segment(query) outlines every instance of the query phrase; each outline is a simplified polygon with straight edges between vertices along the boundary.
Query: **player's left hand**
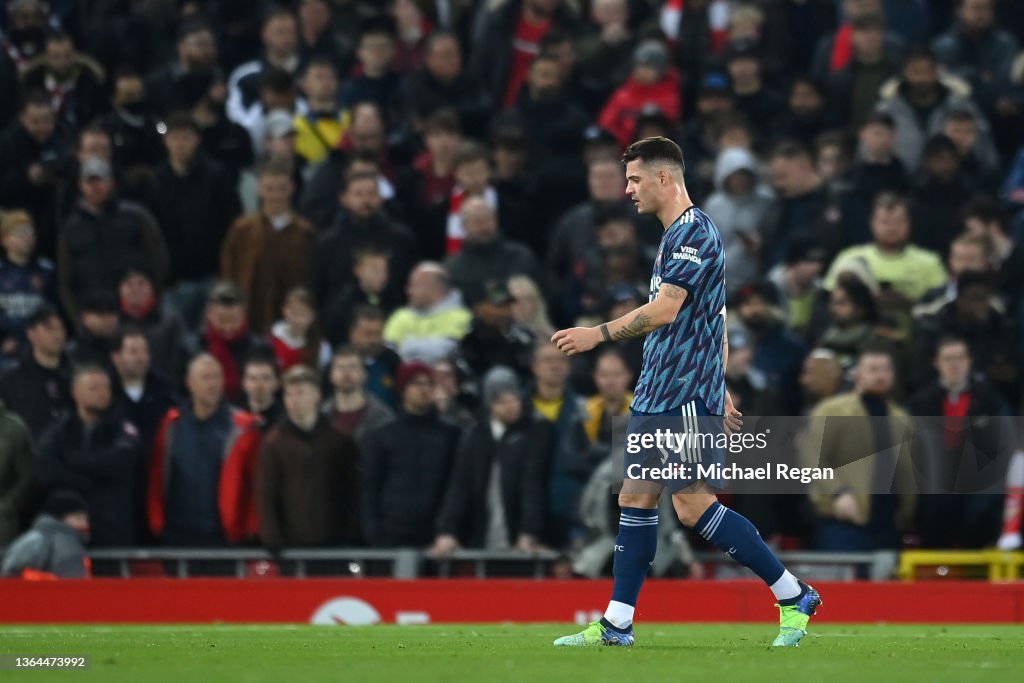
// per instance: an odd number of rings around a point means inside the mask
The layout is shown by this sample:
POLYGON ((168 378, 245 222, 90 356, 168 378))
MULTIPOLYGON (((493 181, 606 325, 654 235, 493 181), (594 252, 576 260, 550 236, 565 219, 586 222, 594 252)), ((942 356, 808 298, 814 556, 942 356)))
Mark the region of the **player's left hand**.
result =
POLYGON ((725 395, 725 409, 724 424, 727 434, 738 433, 742 428, 743 423, 741 419, 742 414, 735 406, 730 393, 726 390, 725 395))
POLYGON ((569 356, 588 351, 596 347, 601 341, 601 333, 598 328, 584 327, 576 327, 557 331, 552 337, 551 340, 559 350, 569 356))

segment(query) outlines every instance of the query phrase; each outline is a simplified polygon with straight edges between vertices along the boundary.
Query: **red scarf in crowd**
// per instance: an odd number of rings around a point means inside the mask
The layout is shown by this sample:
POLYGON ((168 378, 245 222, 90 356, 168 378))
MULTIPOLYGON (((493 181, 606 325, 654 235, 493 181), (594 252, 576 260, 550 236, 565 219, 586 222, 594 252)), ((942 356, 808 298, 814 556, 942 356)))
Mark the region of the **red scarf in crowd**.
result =
POLYGON ((224 374, 225 384, 225 392, 228 397, 237 397, 241 395, 241 368, 232 351, 232 345, 248 336, 248 324, 243 324, 232 336, 226 336, 216 330, 211 324, 207 321, 204 333, 207 351, 218 361, 224 374))

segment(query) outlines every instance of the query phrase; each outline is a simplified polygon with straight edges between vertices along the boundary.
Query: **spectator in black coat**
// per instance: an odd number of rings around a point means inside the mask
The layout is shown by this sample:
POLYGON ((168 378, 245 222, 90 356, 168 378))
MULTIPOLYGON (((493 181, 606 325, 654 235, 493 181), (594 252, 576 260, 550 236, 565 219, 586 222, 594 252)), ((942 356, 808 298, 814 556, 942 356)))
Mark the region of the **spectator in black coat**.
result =
POLYGON ((486 130, 486 109, 480 89, 463 70, 461 47, 457 35, 442 30, 433 32, 424 43, 424 66, 406 79, 402 95, 404 118, 417 127, 433 114, 442 109, 453 109, 458 116, 463 130, 480 135, 486 130))
POLYGON ((110 361, 110 346, 117 331, 119 322, 117 301, 113 296, 97 293, 88 293, 82 298, 74 337, 68 348, 68 356, 72 366, 87 364, 99 365, 109 372, 113 370, 110 361))
POLYGON ((112 343, 110 356, 114 371, 114 400, 120 413, 138 429, 140 442, 144 453, 149 453, 160 423, 167 411, 178 402, 177 392, 167 380, 152 369, 150 346, 146 335, 139 327, 125 326, 119 330, 112 343))
POLYGON ((82 165, 80 179, 81 201, 65 222, 58 244, 57 269, 61 300, 67 313, 74 318, 78 313, 80 298, 88 293, 116 295, 120 280, 129 269, 142 267, 152 273, 158 286, 166 281, 168 273, 167 245, 152 215, 138 204, 119 201, 114 195, 114 183, 110 163, 93 157, 82 165))
POLYGON ((533 352, 535 341, 533 334, 524 326, 513 319, 512 304, 514 298, 509 291, 504 280, 493 280, 484 284, 468 298, 473 312, 473 318, 468 332, 460 343, 458 352, 461 359, 478 378, 482 378, 490 368, 499 365, 511 368, 523 382, 530 377, 533 352))
POLYGON ((178 113, 166 120, 167 131, 164 137, 167 159, 156 168, 147 202, 159 224, 168 245, 171 269, 178 287, 172 296, 180 309, 194 323, 199 317, 205 292, 203 287, 218 273, 222 242, 231 224, 242 212, 237 190, 230 175, 223 167, 200 150, 200 130, 190 115, 178 113))
POLYGON ((339 200, 345 212, 333 226, 319 234, 313 256, 311 289, 320 305, 329 309, 334 297, 341 293, 353 280, 353 267, 356 254, 370 247, 389 253, 389 280, 393 295, 399 293, 417 259, 415 240, 406 227, 392 220, 381 211, 381 199, 377 176, 371 173, 358 172, 347 178, 341 191, 339 200))
POLYGON ((965 466, 983 469, 987 459, 996 459, 1000 450, 1012 445, 1001 439, 1001 427, 1006 423, 998 418, 1007 414, 1007 405, 998 392, 985 380, 972 375, 972 359, 969 347, 962 338, 950 336, 939 339, 933 363, 939 376, 910 399, 908 408, 911 415, 925 417, 918 422, 916 443, 924 449, 915 460, 925 493, 917 499, 917 525, 922 537, 922 546, 928 548, 989 548, 999 536, 1003 496, 998 494, 976 494, 958 487, 958 473, 966 460, 974 462, 965 466))
POLYGON ((514 373, 507 368, 497 367, 490 371, 484 381, 485 411, 474 425, 470 427, 461 444, 437 524, 438 535, 430 551, 436 555, 445 555, 460 546, 493 550, 506 550, 510 548, 530 552, 538 548, 538 538, 543 530, 544 514, 546 456, 550 449, 551 429, 545 420, 535 415, 524 403, 519 383, 514 373))
POLYGON ((1018 400, 1021 383, 1021 351, 1015 326, 1010 318, 993 300, 994 286, 986 273, 966 272, 958 277, 956 298, 933 314, 916 320, 913 337, 917 347, 914 357, 917 363, 915 375, 917 386, 923 386, 934 378, 935 370, 933 364, 938 340, 945 336, 958 336, 968 344, 974 367, 984 374, 1003 394, 1006 400, 1012 404, 1018 400))
POLYGON ((825 183, 815 169, 809 151, 796 143, 784 142, 773 150, 770 160, 770 171, 777 198, 765 219, 763 258, 768 269, 783 261, 791 241, 812 239, 825 249, 829 262, 842 247, 869 241, 868 222, 864 208, 848 196, 837 193, 825 183))
POLYGON ((0 376, 0 402, 17 414, 25 422, 34 438, 38 438, 45 428, 71 406, 69 390, 70 368, 65 352, 66 342, 66 330, 61 318, 54 308, 45 306, 36 311, 28 320, 26 331, 29 348, 17 365, 0 376))
POLYGON ((112 161, 121 171, 119 186, 124 197, 142 198, 151 183, 154 168, 164 155, 164 145, 159 132, 162 128, 148 106, 145 82, 141 74, 129 69, 121 69, 115 74, 110 113, 98 120, 98 126, 104 129, 114 142, 112 161))
POLYGON ((460 289, 467 298, 471 298, 481 291, 485 282, 489 280, 506 280, 513 275, 526 275, 539 284, 544 282, 540 267, 533 253, 520 243, 507 240, 500 234, 496 211, 484 197, 471 197, 463 203, 461 214, 466 237, 461 250, 449 258, 446 264, 453 285, 460 289))
POLYGON ((132 268, 126 273, 119 284, 119 310, 122 322, 140 329, 146 336, 153 369, 163 377, 180 386, 189 354, 187 330, 198 326, 198 319, 188 327, 177 311, 164 303, 155 288, 151 275, 144 270, 132 268))
POLYGON ((89 507, 91 524, 91 546, 123 547, 135 545, 142 527, 142 481, 139 475, 142 462, 142 452, 138 430, 115 411, 111 411, 112 397, 110 377, 104 369, 95 365, 84 365, 76 369, 71 383, 75 410, 53 425, 41 438, 36 467, 38 481, 45 490, 72 489, 84 497, 89 507))
POLYGON ((401 366, 397 383, 402 407, 395 420, 367 435, 362 445, 364 474, 362 492, 364 535, 371 544, 378 547, 425 546, 433 542, 436 531, 436 521, 451 475, 459 440, 459 428, 444 421, 437 415, 433 402, 434 385, 430 367, 418 362, 401 366))
POLYGON ((37 232, 39 254, 53 259, 56 242, 56 209, 60 171, 61 141, 56 132, 56 117, 48 95, 37 93, 27 97, 22 103, 17 119, 0 134, 0 158, 3 162, 0 172, 0 205, 8 207, 19 206, 32 213, 37 232))
POLYGON ((912 223, 911 241, 916 245, 942 255, 946 254, 952 241, 962 229, 960 211, 965 197, 970 197, 972 189, 969 181, 961 166, 962 161, 953 142, 944 135, 940 134, 932 137, 926 143, 922 153, 920 177, 910 194, 910 207, 912 223))
POLYGON ((852 189, 864 206, 872 206, 877 194, 884 191, 904 194, 909 190, 910 184, 907 169, 894 153, 895 123, 890 114, 883 112, 874 112, 867 117, 858 132, 859 147, 856 159, 846 175, 846 180, 852 185, 852 189))
POLYGON ((199 20, 183 21, 178 29, 176 45, 176 60, 150 74, 146 81, 146 89, 151 109, 155 112, 162 113, 173 111, 188 105, 181 98, 183 91, 187 89, 186 79, 193 73, 209 72, 217 67, 217 39, 209 25, 199 20))
POLYGON ((22 75, 23 86, 27 91, 42 90, 59 103, 57 114, 59 122, 69 131, 73 131, 89 122, 105 109, 104 94, 104 74, 101 66, 90 57, 78 52, 70 35, 60 32, 53 32, 47 38, 43 54, 39 61, 29 66, 22 75))

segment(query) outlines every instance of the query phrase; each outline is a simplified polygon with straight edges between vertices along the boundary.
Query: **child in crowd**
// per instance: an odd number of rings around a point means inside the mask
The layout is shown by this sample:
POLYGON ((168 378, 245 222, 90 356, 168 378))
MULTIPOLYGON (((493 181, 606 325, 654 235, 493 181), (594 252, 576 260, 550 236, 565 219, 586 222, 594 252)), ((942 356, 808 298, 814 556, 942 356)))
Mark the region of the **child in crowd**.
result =
POLYGON ((282 309, 282 319, 274 324, 271 331, 271 343, 282 374, 295 365, 303 364, 322 369, 329 363, 331 355, 330 347, 323 337, 316 319, 316 310, 312 294, 306 287, 295 287, 287 292, 282 309))

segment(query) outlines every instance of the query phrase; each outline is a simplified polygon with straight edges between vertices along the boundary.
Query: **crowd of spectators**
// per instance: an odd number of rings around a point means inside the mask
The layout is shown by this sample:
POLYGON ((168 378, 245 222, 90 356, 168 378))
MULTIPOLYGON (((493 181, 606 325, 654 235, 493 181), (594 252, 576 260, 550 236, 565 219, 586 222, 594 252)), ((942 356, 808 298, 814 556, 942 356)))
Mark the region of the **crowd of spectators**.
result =
MULTIPOLYGON (((556 328, 611 320, 643 302, 662 229, 653 217, 638 217, 625 197, 620 152, 635 139, 659 134, 680 142, 691 196, 716 222, 725 245, 730 338, 727 380, 738 409, 749 415, 1011 415, 1021 411, 1024 360, 1024 2, 992 0, 108 0, 3 0, 0 26, 0 547, 33 525, 34 539, 71 519, 93 546, 416 546, 442 556, 459 547, 580 552, 593 575, 606 558, 584 552, 607 535, 615 498, 593 494, 611 480, 612 418, 627 414, 642 355, 640 339, 568 359, 547 341, 556 328)), ((802 499, 759 496, 735 503, 775 542, 808 548, 864 550, 916 543, 978 547, 1019 531, 1000 496, 900 499, 834 492, 802 499)))

